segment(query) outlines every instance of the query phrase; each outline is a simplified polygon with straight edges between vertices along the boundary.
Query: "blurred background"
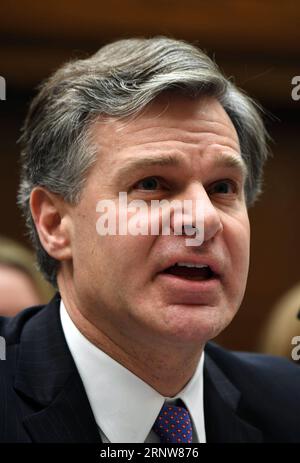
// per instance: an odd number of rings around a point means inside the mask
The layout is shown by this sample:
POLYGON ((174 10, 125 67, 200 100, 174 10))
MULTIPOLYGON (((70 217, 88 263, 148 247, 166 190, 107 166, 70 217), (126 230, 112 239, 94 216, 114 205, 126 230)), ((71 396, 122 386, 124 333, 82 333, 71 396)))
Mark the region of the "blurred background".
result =
MULTIPOLYGON (((96 51, 101 45, 116 39, 135 36, 165 35, 193 42, 215 59, 227 76, 233 76, 236 83, 262 104, 269 115, 265 122, 273 139, 271 147, 273 154, 266 167, 264 194, 250 213, 252 228, 251 264, 247 292, 239 313, 231 325, 217 340, 226 347, 245 350, 264 350, 264 334, 274 307, 285 293, 300 281, 300 243, 299 239, 300 221, 300 155, 299 150, 300 102, 292 99, 292 77, 300 75, 300 0, 268 0, 263 2, 254 0, 209 0, 164 0, 56 1, 1 1, 0 33, 0 75, 6 79, 6 101, 0 101, 0 193, 1 209, 0 234, 29 246, 24 233, 24 224, 16 205, 16 195, 19 171, 19 150, 17 141, 24 116, 39 83, 65 61, 77 57, 84 57, 96 51)), ((293 301, 293 310, 287 315, 300 335, 300 320, 296 321, 296 312, 300 307, 300 289, 293 301)), ((272 337, 283 335, 284 323, 280 323, 272 337)))

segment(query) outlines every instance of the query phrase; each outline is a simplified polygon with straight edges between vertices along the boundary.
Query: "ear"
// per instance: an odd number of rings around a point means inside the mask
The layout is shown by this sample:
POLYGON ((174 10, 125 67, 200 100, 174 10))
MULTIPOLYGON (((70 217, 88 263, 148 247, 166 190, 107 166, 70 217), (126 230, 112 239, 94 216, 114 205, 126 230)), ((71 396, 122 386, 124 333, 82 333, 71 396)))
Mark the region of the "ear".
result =
POLYGON ((60 261, 71 259, 72 255, 70 243, 71 221, 68 212, 67 203, 58 195, 50 192, 45 188, 38 186, 32 190, 30 198, 30 204, 31 212, 39 237, 41 244, 50 256, 60 261))

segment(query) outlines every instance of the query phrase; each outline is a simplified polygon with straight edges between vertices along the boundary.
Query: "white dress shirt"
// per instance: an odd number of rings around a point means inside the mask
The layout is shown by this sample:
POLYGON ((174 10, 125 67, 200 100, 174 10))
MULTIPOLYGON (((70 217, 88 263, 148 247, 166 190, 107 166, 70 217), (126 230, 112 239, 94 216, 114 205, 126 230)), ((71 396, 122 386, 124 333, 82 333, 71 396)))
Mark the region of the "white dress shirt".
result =
POLYGON ((160 442, 156 433, 152 431, 152 427, 165 401, 171 404, 175 403, 177 399, 182 399, 191 416, 193 431, 193 442, 206 442, 204 419, 203 394, 203 376, 204 354, 203 352, 194 375, 182 391, 172 398, 164 397, 153 388, 93 344, 80 332, 71 319, 61 299, 60 314, 63 331, 69 348, 72 355, 82 381, 103 442, 118 443, 156 443, 160 442))

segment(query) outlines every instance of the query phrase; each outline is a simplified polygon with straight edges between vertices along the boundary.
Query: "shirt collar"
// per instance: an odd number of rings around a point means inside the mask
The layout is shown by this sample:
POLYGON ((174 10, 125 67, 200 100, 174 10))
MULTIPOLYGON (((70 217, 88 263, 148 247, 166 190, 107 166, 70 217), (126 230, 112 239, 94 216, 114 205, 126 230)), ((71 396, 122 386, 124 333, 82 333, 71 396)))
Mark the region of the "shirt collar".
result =
POLYGON ((69 316, 62 300, 61 299, 60 312, 62 326, 66 340, 82 381, 97 424, 111 443, 136 443, 145 441, 164 402, 173 403, 179 398, 184 401, 188 409, 196 432, 200 442, 205 442, 205 435, 203 405, 203 377, 204 351, 201 357, 194 375, 181 392, 172 398, 164 397, 137 376, 98 348, 82 335, 69 316))

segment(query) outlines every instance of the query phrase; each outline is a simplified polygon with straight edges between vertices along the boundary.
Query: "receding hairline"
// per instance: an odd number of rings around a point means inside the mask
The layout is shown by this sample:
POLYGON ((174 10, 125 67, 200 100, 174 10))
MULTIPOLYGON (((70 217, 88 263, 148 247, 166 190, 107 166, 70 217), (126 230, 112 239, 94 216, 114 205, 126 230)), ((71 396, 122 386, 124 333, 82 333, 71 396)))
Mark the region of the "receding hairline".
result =
MULTIPOLYGON (((99 137, 97 133, 97 128, 104 128, 104 139, 108 129, 109 138, 114 139, 114 133, 118 134, 124 130, 126 135, 132 121, 142 119, 149 112, 149 120, 156 120, 158 129, 162 128, 159 123, 160 117, 170 108, 170 92, 167 90, 160 94, 139 113, 132 116, 120 117, 112 116, 106 117, 99 116, 90 129, 94 142, 94 146, 98 152, 97 156, 101 156, 101 147, 96 145, 99 137), (158 102, 158 107, 163 106, 159 109, 155 108, 158 102)), ((230 123, 228 129, 232 129, 236 138, 237 146, 236 155, 228 150, 236 148, 232 146, 222 146, 216 143, 219 147, 214 157, 214 162, 217 167, 225 167, 240 170, 243 179, 246 180, 249 170, 240 150, 239 138, 233 122, 220 101, 215 96, 209 96, 204 94, 196 97, 188 96, 188 100, 204 104, 204 110, 206 102, 216 102, 230 123)), ((177 149, 165 149, 165 154, 158 148, 154 148, 151 155, 141 153, 141 158, 134 156, 124 159, 124 165, 117 169, 119 173, 118 177, 125 176, 134 170, 141 169, 144 167, 159 166, 163 167, 166 166, 175 167, 183 164, 183 158, 184 154, 176 154, 177 149), (159 154, 155 154, 158 150, 159 154)), ((152 126, 138 129, 134 128, 132 134, 133 140, 137 132, 155 128, 152 126)), ((150 139, 134 144, 135 149, 140 143, 142 146, 141 151, 143 151, 143 145, 152 144, 151 136, 150 139)), ((208 125, 215 124, 226 125, 216 121, 207 121, 205 120, 200 122, 208 125)), ((178 92, 174 97, 184 100, 187 96, 178 92)), ((175 130, 178 128, 172 125, 165 128, 169 130, 175 130)), ((176 101, 172 100, 171 104, 176 106, 176 101)), ((195 117, 195 128, 198 120, 195 117)), ((159 143, 159 141, 154 140, 155 143, 159 143)))

